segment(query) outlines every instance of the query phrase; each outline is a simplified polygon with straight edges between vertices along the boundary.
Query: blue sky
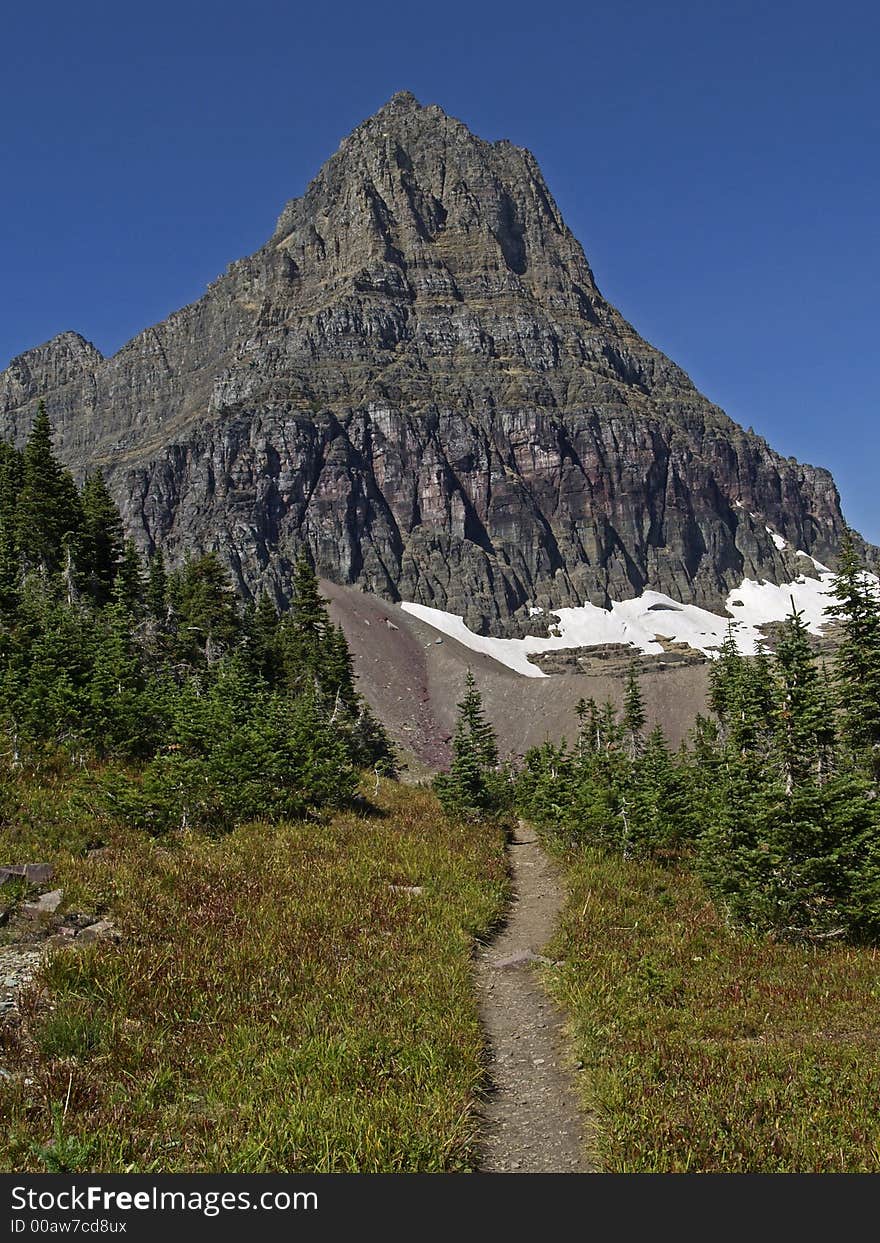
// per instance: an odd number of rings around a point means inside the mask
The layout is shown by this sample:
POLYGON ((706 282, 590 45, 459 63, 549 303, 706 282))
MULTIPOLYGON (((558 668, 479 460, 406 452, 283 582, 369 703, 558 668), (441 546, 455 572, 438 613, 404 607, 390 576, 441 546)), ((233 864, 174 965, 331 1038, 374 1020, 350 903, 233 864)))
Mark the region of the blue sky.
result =
POLYGON ((191 300, 234 259, 262 244, 285 200, 299 193, 348 131, 401 88, 442 106, 487 139, 506 137, 533 150, 572 229, 583 243, 601 288, 643 335, 678 361, 707 395, 783 453, 833 469, 850 522, 880 543, 880 439, 876 371, 880 252, 877 241, 880 171, 879 7, 872 3, 621 0, 548 5, 450 0, 436 6, 395 3, 212 3, 48 4, 7 6, 3 20, 0 155, 5 176, 0 206, 0 362, 71 327, 110 353, 141 328, 191 300))

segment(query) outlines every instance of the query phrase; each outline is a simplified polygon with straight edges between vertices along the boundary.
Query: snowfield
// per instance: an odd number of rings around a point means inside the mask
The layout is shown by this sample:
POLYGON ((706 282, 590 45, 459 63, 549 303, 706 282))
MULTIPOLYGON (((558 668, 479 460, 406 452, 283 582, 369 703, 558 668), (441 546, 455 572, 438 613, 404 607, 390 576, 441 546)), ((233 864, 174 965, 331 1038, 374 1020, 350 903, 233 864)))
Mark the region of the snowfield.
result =
POLYGON ((462 617, 415 603, 403 603, 399 607, 474 651, 483 653, 526 677, 548 677, 528 659, 529 655, 565 649, 621 642, 647 654, 661 654, 664 649, 657 639, 684 642, 712 658, 725 638, 731 621, 740 652, 748 656, 759 650, 763 638, 757 626, 786 618, 794 602, 810 631, 818 634, 828 619, 824 611, 835 601, 831 593, 832 572, 803 552, 796 553, 812 561, 819 574, 818 580, 802 575, 792 582, 780 585, 745 579, 739 588, 731 592, 724 603, 729 616, 721 616, 692 605, 681 604, 660 593, 649 590, 638 598, 614 603, 609 611, 590 604, 551 612, 551 637, 508 639, 477 635, 466 626, 462 617))

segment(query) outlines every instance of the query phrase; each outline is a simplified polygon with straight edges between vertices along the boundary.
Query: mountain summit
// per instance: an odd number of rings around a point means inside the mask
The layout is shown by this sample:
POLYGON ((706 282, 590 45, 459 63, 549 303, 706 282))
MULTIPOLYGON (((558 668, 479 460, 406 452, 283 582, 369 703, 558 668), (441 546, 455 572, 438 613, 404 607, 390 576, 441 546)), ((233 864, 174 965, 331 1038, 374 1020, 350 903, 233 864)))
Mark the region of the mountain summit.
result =
POLYGON ((833 563, 843 528, 839 497, 828 472, 783 458, 705 399, 679 367, 645 342, 600 294, 580 244, 568 230, 531 153, 506 141, 484 142, 459 121, 403 92, 348 135, 302 196, 284 206, 272 237, 256 254, 232 264, 200 300, 147 329, 107 360, 78 334, 66 333, 14 360, 0 376, 0 434, 21 441, 44 397, 63 457, 78 470, 102 465, 135 540, 179 559, 185 549, 218 549, 246 590, 285 593, 296 550, 307 543, 323 576, 386 596, 461 614, 472 628, 500 635, 534 631, 536 611, 625 600, 649 590, 713 609, 746 578, 786 582, 805 572, 802 554, 833 563))

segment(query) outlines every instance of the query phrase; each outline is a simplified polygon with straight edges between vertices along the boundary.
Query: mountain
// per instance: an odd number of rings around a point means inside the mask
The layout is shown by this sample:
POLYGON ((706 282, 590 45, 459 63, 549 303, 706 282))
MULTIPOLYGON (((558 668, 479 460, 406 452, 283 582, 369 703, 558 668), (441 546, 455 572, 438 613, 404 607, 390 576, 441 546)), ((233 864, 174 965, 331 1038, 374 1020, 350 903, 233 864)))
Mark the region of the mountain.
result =
POLYGON ((284 206, 271 239, 253 255, 232 264, 199 300, 138 335, 110 359, 73 332, 17 357, 0 376, 0 435, 23 441, 40 399, 45 399, 64 459, 78 471, 102 465, 131 534, 142 547, 162 546, 174 561, 187 550, 220 550, 244 590, 286 593, 293 558, 305 542, 326 579, 384 597, 462 615, 471 630, 499 637, 543 633, 550 610, 626 601, 649 592, 717 612, 745 579, 780 583, 817 574, 813 560, 833 564, 845 522, 830 473, 780 456, 701 395, 681 369, 646 342, 600 294, 580 244, 568 230, 531 153, 506 141, 486 143, 441 110, 402 92, 348 136, 304 193, 284 206))

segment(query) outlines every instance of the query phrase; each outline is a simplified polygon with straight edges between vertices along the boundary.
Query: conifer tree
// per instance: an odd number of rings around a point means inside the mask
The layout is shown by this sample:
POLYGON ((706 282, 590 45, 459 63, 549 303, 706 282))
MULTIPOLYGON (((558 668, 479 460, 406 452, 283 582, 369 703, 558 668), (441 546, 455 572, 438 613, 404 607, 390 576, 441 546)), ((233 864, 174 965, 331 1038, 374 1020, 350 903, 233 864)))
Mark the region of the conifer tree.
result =
POLYGON ((321 646, 321 659, 319 672, 319 679, 326 696, 334 711, 341 710, 350 716, 356 715, 357 709, 357 694, 355 690, 355 677, 352 657, 342 628, 328 624, 321 646))
POLYGON ((828 715, 829 704, 825 703, 820 682, 802 613, 796 609, 792 599, 792 613, 787 617, 775 654, 779 693, 779 747, 785 791, 790 796, 795 786, 817 775, 826 743, 827 732, 830 726, 828 715))
POLYGON ((630 828, 630 850, 648 854, 668 853, 676 848, 692 834, 692 812, 687 770, 672 758, 662 729, 658 724, 648 735, 641 754, 633 764, 628 785, 630 828))
POLYGON ((145 594, 145 605, 150 616, 159 623, 163 623, 167 620, 168 604, 168 577, 166 571, 164 558, 161 548, 156 548, 149 560, 147 584, 145 594))
POLYGON ((235 593, 225 569, 215 553, 208 553, 196 558, 191 558, 170 578, 168 594, 176 619, 178 655, 191 663, 211 665, 232 648, 240 632, 240 620, 235 593))
POLYGON ((282 635, 285 663, 290 684, 295 689, 303 689, 307 683, 322 685, 321 670, 324 654, 324 642, 329 626, 326 604, 320 594, 314 564, 308 550, 304 549, 295 563, 292 584, 292 598, 289 611, 284 620, 282 635))
POLYGON ((577 746, 578 756, 583 757, 599 750, 601 743, 601 722, 598 708, 594 699, 591 696, 588 700, 580 699, 575 710, 579 722, 577 746))
POLYGON ((116 575, 123 559, 124 537, 121 519, 100 470, 85 478, 81 494, 83 522, 82 529, 82 575, 93 599, 100 605, 109 601, 116 575))
POLYGON ((41 402, 23 454, 21 485, 17 498, 15 520, 15 539, 26 569, 41 569, 51 574, 60 571, 66 563, 65 548, 75 549, 81 536, 83 523, 79 494, 71 476, 61 465, 53 452, 51 428, 44 406, 41 402))
POLYGON ((646 720, 643 700, 634 662, 629 669, 624 705, 623 725, 629 747, 630 759, 634 760, 641 750, 643 741, 642 733, 646 720))
POLYGON ((458 715, 452 747, 453 759, 449 774, 435 780, 435 788, 445 808, 450 812, 472 816, 488 813, 500 809, 502 786, 495 771, 498 763, 497 743, 491 726, 485 717, 481 696, 470 669, 467 674, 463 699, 458 703, 458 715))
POLYGON ((880 590, 867 574, 856 553, 851 533, 847 532, 844 539, 838 569, 833 581, 833 590, 838 602, 827 611, 840 620, 842 638, 835 657, 835 673, 843 733, 853 750, 866 756, 876 776, 880 779, 880 590))
POLYGON ((125 540, 122 557, 115 577, 119 599, 132 617, 139 617, 143 606, 145 593, 144 565, 140 553, 132 540, 125 540))
POLYGON ((20 584, 20 568, 16 534, 16 509, 18 496, 22 485, 23 467, 22 455, 11 445, 0 441, 0 616, 14 611, 18 603, 20 584))
POLYGON ((246 608, 242 623, 243 638, 247 645, 252 665, 270 686, 279 686, 282 680, 283 665, 280 635, 280 620, 277 608, 267 592, 262 592, 255 603, 246 608))
POLYGON ((477 688, 473 673, 469 670, 466 676, 464 697, 458 706, 459 715, 458 724, 458 732, 463 741, 465 749, 472 751, 478 763, 483 771, 494 769, 498 763, 497 743, 493 728, 485 716, 481 694, 477 688))
POLYGON ((105 754, 115 752, 125 756, 135 756, 143 753, 149 732, 142 695, 144 684, 143 671, 131 638, 130 615, 120 584, 116 585, 111 603, 103 611, 88 687, 89 707, 89 733, 99 753, 105 754))
POLYGON ((598 731, 601 749, 607 752, 616 749, 621 739, 621 728, 617 718, 617 710, 613 702, 609 698, 602 706, 599 712, 598 731))

